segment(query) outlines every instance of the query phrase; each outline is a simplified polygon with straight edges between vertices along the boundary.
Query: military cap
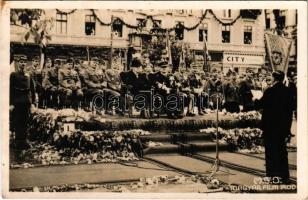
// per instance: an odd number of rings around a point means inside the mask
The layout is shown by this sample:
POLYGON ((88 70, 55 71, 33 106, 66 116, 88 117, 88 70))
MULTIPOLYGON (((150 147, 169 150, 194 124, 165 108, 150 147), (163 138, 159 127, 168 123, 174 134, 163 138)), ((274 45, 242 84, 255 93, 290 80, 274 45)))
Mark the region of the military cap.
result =
POLYGON ((61 63, 61 59, 58 59, 58 58, 54 60, 54 64, 60 65, 61 63))
POLYGON ((73 63, 73 59, 71 58, 69 58, 65 61, 68 63, 73 63))
POLYGON ((34 56, 32 59, 32 61, 36 60, 40 60, 39 56, 34 56))
POLYGON ((49 62, 48 61, 52 62, 51 58, 47 57, 45 60, 45 62, 49 62))
POLYGON ((18 61, 25 60, 23 61, 27 60, 27 56, 23 55, 24 56, 20 56, 18 60, 20 60, 18 61))
POLYGON ((74 63, 77 64, 81 64, 81 60, 79 59, 74 59, 74 63))
POLYGON ((99 61, 98 57, 93 57, 92 56, 91 61, 97 61, 98 62, 99 61))

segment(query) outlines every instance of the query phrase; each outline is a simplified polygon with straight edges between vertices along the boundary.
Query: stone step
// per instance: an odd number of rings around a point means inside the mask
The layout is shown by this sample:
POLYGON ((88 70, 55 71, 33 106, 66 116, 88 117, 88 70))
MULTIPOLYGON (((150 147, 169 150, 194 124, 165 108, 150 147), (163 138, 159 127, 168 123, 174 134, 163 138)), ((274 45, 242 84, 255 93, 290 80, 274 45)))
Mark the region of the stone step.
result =
MULTIPOLYGON (((148 146, 142 150, 144 155, 153 154, 164 154, 177 153, 186 155, 187 154, 191 154, 195 152, 215 152, 216 150, 216 143, 214 142, 194 142, 190 143, 179 143, 175 144, 165 143, 161 143, 161 145, 155 146, 148 146)), ((220 144, 219 146, 219 150, 222 151, 228 151, 231 147, 227 144, 220 144)))
POLYGON ((184 132, 182 133, 171 133, 155 134, 140 136, 140 140, 143 142, 153 141, 158 142, 166 142, 175 143, 179 142, 186 143, 192 141, 212 141, 213 135, 213 134, 200 133, 184 132))

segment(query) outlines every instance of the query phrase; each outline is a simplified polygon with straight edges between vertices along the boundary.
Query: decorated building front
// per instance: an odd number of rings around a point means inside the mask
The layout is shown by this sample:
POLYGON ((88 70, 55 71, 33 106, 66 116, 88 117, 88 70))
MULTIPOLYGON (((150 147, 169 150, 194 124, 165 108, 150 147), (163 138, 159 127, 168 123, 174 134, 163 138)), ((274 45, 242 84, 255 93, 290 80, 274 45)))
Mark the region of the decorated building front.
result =
MULTIPOLYGON (((45 50, 47 56, 56 57, 65 57, 72 56, 87 60, 94 56, 99 58, 102 62, 110 62, 112 57, 117 57, 118 61, 123 69, 128 69, 132 53, 137 50, 151 59, 152 64, 162 63, 163 59, 168 60, 169 64, 178 58, 180 63, 188 62, 204 68, 204 62, 208 65, 207 69, 216 68, 225 71, 232 67, 240 72, 244 72, 246 68, 251 68, 256 70, 264 65, 265 48, 264 39, 265 19, 263 10, 213 10, 209 9, 191 10, 124 10, 120 9, 112 10, 97 10, 93 9, 69 10, 50 9, 45 11, 44 15, 45 19, 53 19, 52 26, 49 33, 50 39, 45 50)), ((11 24, 11 47, 16 53, 34 54, 33 47, 39 45, 30 37, 26 42, 23 38, 26 30, 20 19, 11 24), (28 51, 20 50, 28 47, 28 51)))

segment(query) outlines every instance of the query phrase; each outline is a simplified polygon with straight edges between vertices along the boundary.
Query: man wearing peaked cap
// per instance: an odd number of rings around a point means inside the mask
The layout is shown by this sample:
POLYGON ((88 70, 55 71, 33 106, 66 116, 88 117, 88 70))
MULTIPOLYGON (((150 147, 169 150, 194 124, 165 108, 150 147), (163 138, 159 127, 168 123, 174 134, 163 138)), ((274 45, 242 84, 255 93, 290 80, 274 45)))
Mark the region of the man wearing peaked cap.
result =
POLYGON ((273 80, 272 86, 266 89, 261 99, 255 101, 255 105, 256 109, 262 109, 262 124, 261 128, 262 128, 265 147, 266 169, 266 176, 271 178, 276 177, 281 178, 281 183, 289 183, 289 171, 287 149, 286 144, 290 141, 291 133, 291 126, 294 106, 295 102, 290 89, 285 86, 283 82, 285 75, 282 71, 276 71, 272 74, 273 80))
POLYGON ((58 63, 55 63, 55 65, 52 65, 52 62, 50 58, 47 58, 45 61, 43 71, 43 79, 42 86, 45 92, 46 106, 56 108, 58 105, 58 88, 59 84, 58 79, 58 71, 59 67, 58 63))
POLYGON ((79 76, 77 72, 73 67, 73 59, 69 58, 63 68, 59 69, 58 74, 59 86, 59 90, 61 93, 61 102, 62 106, 70 107, 71 106, 76 109, 78 108, 78 104, 80 103, 83 96, 83 93, 81 89, 81 84, 79 76))
POLYGON ((15 152, 17 157, 20 159, 21 151, 26 149, 30 146, 27 144, 26 137, 27 132, 28 120, 30 115, 30 111, 31 105, 35 104, 35 84, 30 74, 26 74, 25 70, 27 58, 23 57, 19 59, 18 67, 18 71, 11 73, 10 78, 10 109, 12 117, 12 124, 11 131, 15 132, 15 144, 16 150, 15 152))

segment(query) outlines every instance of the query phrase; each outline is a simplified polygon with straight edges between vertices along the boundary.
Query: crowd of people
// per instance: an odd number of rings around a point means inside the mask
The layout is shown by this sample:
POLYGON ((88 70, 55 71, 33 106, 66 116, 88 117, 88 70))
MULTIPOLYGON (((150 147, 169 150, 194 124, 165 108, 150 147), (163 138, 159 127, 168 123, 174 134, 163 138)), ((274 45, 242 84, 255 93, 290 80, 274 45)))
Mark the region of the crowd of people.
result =
POLYGON ((226 73, 219 71, 204 72, 200 67, 180 68, 176 70, 167 64, 153 67, 147 62, 142 63, 140 59, 134 58, 131 63, 130 70, 126 71, 118 69, 118 65, 113 65, 109 68, 101 64, 97 58, 93 58, 90 62, 70 58, 63 62, 58 59, 47 58, 41 70, 39 58, 35 57, 30 63, 26 57, 21 57, 17 65, 18 71, 11 73, 10 80, 10 103, 11 131, 15 133, 16 156, 21 156, 21 151, 29 147, 26 138, 28 122, 31 106, 35 105, 41 108, 52 108, 57 109, 68 108, 83 109, 91 111, 96 110, 100 112, 104 110, 112 114, 117 113, 123 115, 127 112, 132 116, 132 108, 140 109, 141 117, 150 118, 166 115, 171 119, 181 118, 185 116, 204 115, 208 109, 225 109, 229 112, 250 111, 256 109, 262 109, 262 128, 265 147, 266 167, 266 176, 271 177, 280 177, 283 183, 289 183, 289 173, 286 143, 286 139, 290 140, 293 112, 296 108, 297 84, 295 75, 288 76, 288 81, 283 71, 279 71, 264 73, 256 73, 249 71, 244 74, 239 74, 231 70, 226 73), (256 101, 252 90, 258 90, 263 92, 263 97, 256 101), (99 105, 96 99, 103 100, 103 106, 99 105), (107 97, 102 99, 98 97, 107 97))
MULTIPOLYGON (((90 62, 70 58, 63 62, 63 60, 46 58, 43 68, 41 70, 39 58, 35 56, 30 63, 24 55, 18 62, 18 68, 22 69, 30 77, 30 86, 32 102, 37 106, 41 108, 51 108, 60 109, 65 108, 84 109, 90 111, 98 107, 111 114, 117 113, 123 115, 128 110, 131 115, 131 107, 139 108, 142 117, 149 118, 166 114, 171 118, 180 118, 184 116, 204 115, 207 109, 224 109, 228 112, 250 111, 254 109, 253 97, 252 90, 265 91, 272 83, 271 72, 255 73, 252 71, 248 71, 244 74, 239 74, 234 71, 230 70, 226 73, 216 70, 209 72, 203 72, 202 67, 180 68, 175 71, 167 64, 154 67, 142 62, 139 58, 133 58, 129 71, 121 71, 116 64, 108 68, 104 65, 101 65, 97 57, 92 58, 90 62), (150 104, 149 98, 140 107, 140 99, 134 97, 146 92, 150 92, 154 103, 150 104), (98 106, 99 102, 93 101, 95 97, 103 93, 107 100, 103 106, 98 106), (167 103, 170 98, 175 98, 172 102, 167 103), (120 100, 115 105, 115 99, 120 100), (216 100, 219 94, 219 101, 216 100)), ((296 98, 296 76, 289 76, 289 86, 296 98)), ((14 88, 14 83, 11 88, 11 99, 18 94, 18 89, 14 88)))

